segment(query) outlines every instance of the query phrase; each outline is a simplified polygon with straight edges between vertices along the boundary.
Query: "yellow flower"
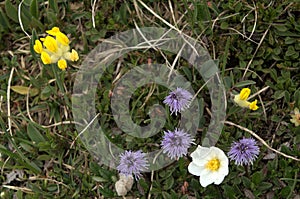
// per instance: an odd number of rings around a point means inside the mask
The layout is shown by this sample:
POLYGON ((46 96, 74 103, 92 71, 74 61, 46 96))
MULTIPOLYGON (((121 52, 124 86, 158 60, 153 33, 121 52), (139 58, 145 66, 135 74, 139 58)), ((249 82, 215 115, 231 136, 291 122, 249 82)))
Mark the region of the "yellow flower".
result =
POLYGON ((51 64, 51 59, 48 53, 47 53, 43 51, 41 54, 41 57, 43 64, 51 64))
POLYGON ((67 67, 67 63, 65 59, 60 59, 57 64, 58 64, 58 66, 61 70, 65 70, 67 67))
POLYGON ((233 101, 241 107, 245 108, 249 108, 251 110, 256 110, 260 107, 257 106, 257 100, 256 100, 252 102, 247 101, 248 98, 251 92, 252 91, 248 88, 243 88, 239 94, 235 95, 234 99, 235 100, 233 101))
POLYGON ((57 52, 58 48, 57 42, 56 41, 53 37, 49 36, 47 36, 44 41, 43 44, 47 49, 48 50, 54 53, 57 52))
POLYGON ((291 114, 292 119, 290 119, 291 122, 295 124, 296 127, 300 125, 300 113, 298 108, 295 108, 294 110, 294 114, 291 114))
POLYGON ((249 109, 253 110, 257 110, 259 107, 255 104, 257 104, 257 100, 254 101, 249 104, 249 109))
POLYGON ((39 40, 35 40, 35 44, 34 47, 33 47, 36 53, 41 54, 43 50, 43 48, 42 44, 39 40))
POLYGON ((71 52, 70 53, 69 39, 65 34, 60 31, 58 27, 54 27, 50 30, 45 31, 49 34, 49 35, 44 38, 40 38, 40 40, 35 40, 34 51, 42 55, 41 56, 42 62, 45 64, 49 64, 56 63, 61 70, 65 70, 67 67, 67 60, 72 61, 78 61, 79 59, 78 53, 73 48, 71 52), (41 42, 42 40, 43 44, 41 42))
POLYGON ((57 36, 55 35, 60 32, 59 28, 58 27, 54 27, 50 30, 48 30, 45 32, 53 36, 57 36))
POLYGON ((240 100, 247 100, 251 92, 252 91, 248 88, 243 88, 241 91, 239 96, 240 100))
POLYGON ((61 43, 61 44, 66 46, 69 45, 69 39, 68 38, 64 33, 58 32, 56 35, 56 37, 57 41, 61 43))
POLYGON ((75 61, 79 60, 79 58, 78 54, 76 50, 72 49, 70 59, 72 60, 70 61, 75 61))

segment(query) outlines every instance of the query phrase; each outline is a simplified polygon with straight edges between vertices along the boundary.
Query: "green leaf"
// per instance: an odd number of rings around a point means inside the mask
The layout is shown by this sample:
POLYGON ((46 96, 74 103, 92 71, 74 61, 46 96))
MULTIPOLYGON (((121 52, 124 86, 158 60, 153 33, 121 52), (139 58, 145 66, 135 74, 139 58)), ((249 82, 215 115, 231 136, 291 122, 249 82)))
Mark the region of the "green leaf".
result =
POLYGON ((170 177, 165 180, 163 189, 166 190, 167 190, 171 189, 174 183, 174 179, 172 176, 170 177))
POLYGON ((2 9, 1 7, 0 10, 0 26, 1 24, 4 29, 9 29, 10 28, 10 24, 3 10, 2 9))
POLYGON ((33 142, 37 143, 44 142, 45 140, 45 139, 40 133, 33 125, 32 123, 29 123, 27 127, 27 131, 28 135, 33 142))
POLYGON ((22 95, 27 95, 28 91, 30 95, 31 96, 36 96, 39 92, 39 90, 35 88, 31 88, 23 86, 11 86, 11 89, 15 92, 22 95))
POLYGON ((162 192, 162 196, 164 199, 168 199, 172 198, 170 194, 166 192, 162 192))
POLYGON ((262 173, 258 171, 259 172, 255 172, 252 176, 252 181, 255 185, 259 185, 262 180, 262 173))
POLYGON ((288 28, 284 25, 274 25, 275 28, 279 31, 284 32, 288 30, 288 28))
POLYGON ((222 29, 226 29, 230 26, 229 25, 228 23, 224 21, 224 22, 221 23, 220 28, 222 29))
POLYGON ((38 5, 39 7, 37 0, 32 0, 30 6, 30 11, 31 15, 37 19, 39 18, 39 9, 38 5))
POLYGON ((58 12, 58 5, 57 0, 50 0, 48 1, 51 9, 53 9, 57 14, 58 12))
POLYGON ((14 6, 13 5, 10 0, 6 0, 5 3, 5 10, 8 17, 15 22, 18 22, 18 12, 16 7, 14 6))
POLYGON ((235 87, 244 87, 249 85, 256 84, 256 82, 251 80, 247 80, 240 82, 236 83, 235 87))
POLYGON ((39 20, 32 16, 31 19, 31 23, 32 27, 37 27, 42 30, 44 30, 44 26, 39 20))
POLYGON ((233 187, 225 184, 223 187, 225 196, 227 197, 225 198, 235 198, 236 191, 235 190, 233 187))
POLYGON ((258 186, 258 190, 263 191, 269 189, 273 186, 273 184, 268 182, 263 182, 259 185, 261 186, 258 186))
POLYGON ((295 91, 294 94, 294 101, 296 102, 295 106, 298 107, 300 107, 300 89, 299 89, 295 91))

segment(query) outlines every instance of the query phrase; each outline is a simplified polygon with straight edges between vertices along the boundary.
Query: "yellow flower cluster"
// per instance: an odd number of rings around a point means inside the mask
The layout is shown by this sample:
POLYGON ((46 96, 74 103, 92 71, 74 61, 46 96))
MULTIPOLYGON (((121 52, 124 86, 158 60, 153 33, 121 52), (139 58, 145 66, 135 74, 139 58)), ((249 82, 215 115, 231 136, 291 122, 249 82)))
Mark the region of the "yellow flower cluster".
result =
POLYGON ((35 52, 41 55, 41 59, 44 64, 48 64, 57 63, 58 67, 62 70, 65 70, 67 67, 67 60, 73 61, 77 61, 79 58, 77 51, 73 49, 69 52, 70 51, 69 40, 67 36, 63 33, 60 31, 58 27, 54 27, 50 30, 46 31, 49 35, 44 38, 40 38, 40 40, 35 40, 35 44, 33 48, 34 48, 35 52))
POLYGON ((247 101, 248 98, 251 92, 252 91, 248 88, 243 88, 240 93, 241 94, 235 95, 234 100, 234 102, 238 104, 240 106, 245 108, 249 108, 251 110, 256 110, 260 107, 257 106, 257 100, 256 100, 252 102, 247 101))

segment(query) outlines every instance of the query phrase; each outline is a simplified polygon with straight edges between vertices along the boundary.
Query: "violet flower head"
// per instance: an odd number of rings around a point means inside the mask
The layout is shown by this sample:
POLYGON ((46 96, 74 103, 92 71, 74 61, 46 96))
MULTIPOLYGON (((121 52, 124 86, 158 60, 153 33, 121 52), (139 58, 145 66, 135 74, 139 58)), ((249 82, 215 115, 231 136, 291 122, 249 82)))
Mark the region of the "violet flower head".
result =
POLYGON ((229 152, 228 155, 230 159, 230 160, 234 160, 236 165, 248 165, 253 163, 253 162, 257 157, 260 151, 255 140, 251 138, 244 138, 236 142, 233 143, 229 152))
POLYGON ((147 169, 149 165, 148 166, 148 162, 145 157, 145 153, 144 153, 140 150, 135 152, 130 151, 126 151, 120 155, 120 163, 117 167, 117 169, 120 173, 125 175, 127 176, 134 175, 136 180, 138 180, 141 176, 141 172, 147 169))
POLYGON ((190 134, 189 134, 183 131, 185 130, 175 129, 175 131, 173 132, 171 131, 165 132, 161 145, 164 153, 165 153, 172 159, 177 159, 187 154, 188 150, 189 146, 190 147, 193 140, 190 134))
POLYGON ((180 112, 188 108, 189 107, 193 96, 190 92, 186 90, 181 88, 178 88, 174 91, 170 92, 163 102, 163 103, 167 104, 170 108, 171 114, 175 112, 175 115, 177 115, 177 112, 180 112))

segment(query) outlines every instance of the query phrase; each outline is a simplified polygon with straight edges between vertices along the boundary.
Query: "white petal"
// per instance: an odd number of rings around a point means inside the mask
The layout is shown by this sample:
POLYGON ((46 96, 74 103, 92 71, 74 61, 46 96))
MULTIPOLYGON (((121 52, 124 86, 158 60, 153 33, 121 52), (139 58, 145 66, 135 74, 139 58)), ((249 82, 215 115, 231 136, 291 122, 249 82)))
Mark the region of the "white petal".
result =
POLYGON ((218 185, 222 183, 225 177, 225 175, 220 175, 215 179, 214 184, 217 184, 218 185))
POLYGON ((200 182, 201 186, 205 187, 213 183, 215 180, 211 174, 211 172, 207 172, 205 175, 201 175, 200 178, 200 182))
POLYGON ((209 148, 203 147, 202 148, 199 144, 197 148, 195 151, 191 153, 191 157, 194 159, 201 159, 209 153, 209 148))
POLYGON ((191 162, 188 167, 189 174, 190 173, 194 175, 199 176, 200 176, 201 170, 201 169, 198 165, 193 162, 191 162))

